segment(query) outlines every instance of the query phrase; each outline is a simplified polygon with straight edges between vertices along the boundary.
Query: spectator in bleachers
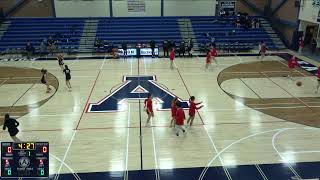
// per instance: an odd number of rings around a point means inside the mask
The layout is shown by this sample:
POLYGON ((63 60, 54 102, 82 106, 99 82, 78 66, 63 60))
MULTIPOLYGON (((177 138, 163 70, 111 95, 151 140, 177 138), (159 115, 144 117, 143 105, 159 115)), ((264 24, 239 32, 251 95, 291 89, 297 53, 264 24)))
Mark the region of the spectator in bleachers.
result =
POLYGON ((40 52, 40 56, 45 55, 47 52, 47 48, 46 41, 47 40, 43 39, 40 44, 40 48, 39 46, 40 52))
POLYGON ((155 41, 153 40, 150 41, 150 46, 152 54, 152 58, 154 58, 154 53, 155 45, 155 41))
POLYGON ((53 55, 54 52, 56 48, 55 44, 57 42, 50 36, 47 41, 48 48, 49 52, 53 55))
POLYGON ((127 59, 127 43, 126 42, 122 42, 123 55, 125 59, 126 57, 127 59))
POLYGON ((30 58, 34 53, 35 49, 31 43, 29 42, 28 42, 25 49, 26 49, 27 59, 31 59, 30 58))
POLYGON ((169 56, 169 44, 167 40, 164 40, 163 43, 163 47, 164 57, 165 57, 169 56))
POLYGON ((182 54, 184 58, 185 50, 185 42, 183 41, 180 42, 179 51, 179 57, 181 57, 181 53, 182 54))
POLYGON ((315 53, 317 45, 317 42, 315 38, 312 38, 311 45, 311 52, 314 53, 315 53))
POLYGON ((216 41, 215 37, 211 37, 211 38, 210 42, 212 46, 216 46, 215 40, 216 41))
POLYGON ((192 57, 193 46, 193 42, 191 38, 190 38, 187 45, 187 51, 189 56, 192 57))
POLYGON ((103 41, 99 39, 96 39, 94 43, 94 46, 98 48, 102 48, 100 47, 104 46, 103 41))
POLYGON ((240 17, 237 17, 235 23, 237 28, 240 28, 241 26, 241 24, 240 17))

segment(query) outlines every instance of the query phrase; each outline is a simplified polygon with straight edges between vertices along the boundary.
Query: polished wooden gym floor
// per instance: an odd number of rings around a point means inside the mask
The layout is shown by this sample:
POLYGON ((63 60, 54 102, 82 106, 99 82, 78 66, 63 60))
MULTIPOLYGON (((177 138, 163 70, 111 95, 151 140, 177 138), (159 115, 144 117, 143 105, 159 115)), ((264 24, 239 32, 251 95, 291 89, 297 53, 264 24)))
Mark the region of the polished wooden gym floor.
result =
MULTIPOLYGON (((200 179, 273 179, 278 180, 294 178, 301 179, 315 179, 319 177, 320 159, 320 94, 315 93, 317 80, 315 76, 301 68, 296 68, 291 79, 286 77, 289 73, 286 60, 278 56, 268 56, 262 61, 254 56, 233 56, 217 57, 210 70, 204 70, 205 57, 183 58, 175 58, 175 69, 169 69, 169 59, 159 58, 97 59, 65 60, 72 73, 72 91, 67 90, 63 74, 56 60, 38 61, 0 61, 0 116, 8 112, 20 122, 18 137, 24 141, 50 141, 50 169, 51 179, 200 179), (155 110, 155 116, 152 120, 151 127, 145 127, 147 117, 143 109, 143 100, 129 100, 124 102, 125 106, 121 111, 100 113, 88 112, 88 104, 99 102, 122 85, 123 76, 143 76, 145 75, 156 76, 158 84, 183 100, 188 100, 191 95, 195 96, 197 101, 202 101, 204 106, 196 115, 193 127, 187 129, 187 133, 177 137, 173 128, 169 128, 172 112, 164 110, 155 110), (54 90, 50 93, 46 93, 46 87, 40 83, 40 68, 46 68, 49 73, 49 82, 54 90), (295 83, 299 81, 303 83, 299 88, 295 83), (148 174, 143 176, 137 172, 148 174), (311 167, 316 167, 313 171, 311 167)), ((9 134, 3 130, 0 134, 1 141, 11 141, 9 134)), ((317 62, 300 56, 305 61, 318 66, 317 62)), ((155 107, 158 101, 154 100, 155 107)), ((2 125, 4 119, 0 119, 2 125)))

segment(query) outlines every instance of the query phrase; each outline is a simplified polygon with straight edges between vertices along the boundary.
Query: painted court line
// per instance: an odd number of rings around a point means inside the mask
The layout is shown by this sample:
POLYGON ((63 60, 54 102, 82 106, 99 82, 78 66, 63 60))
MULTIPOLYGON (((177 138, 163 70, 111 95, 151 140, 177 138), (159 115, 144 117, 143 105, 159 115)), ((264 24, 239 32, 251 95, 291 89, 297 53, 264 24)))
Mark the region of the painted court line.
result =
POLYGON ((274 134, 272 138, 272 145, 275 151, 279 156, 281 159, 285 164, 286 165, 287 165, 294 175, 299 179, 301 179, 301 177, 294 169, 289 161, 290 161, 283 157, 276 147, 275 145, 275 141, 277 136, 285 131, 294 129, 298 129, 296 128, 285 128, 287 129, 283 129, 274 134))
MULTIPOLYGON (((215 144, 208 131, 206 127, 203 122, 201 115, 198 110, 197 112, 198 114, 200 119, 203 124, 203 127, 207 135, 208 136, 213 148, 215 153, 218 153, 218 151, 215 144)), ((224 164, 220 156, 218 157, 225 173, 228 179, 228 180, 232 180, 232 178, 229 172, 225 166, 222 164, 224 164)), ((186 89, 189 95, 190 96, 191 96, 190 92, 187 87, 185 82, 180 72, 178 67, 175 62, 173 62, 176 69, 186 89)))
POLYGON ((259 94, 256 92, 246 83, 240 78, 237 78, 250 90, 260 99, 261 99, 261 95, 260 97, 259 94))
MULTIPOLYGON (((153 127, 151 127, 152 137, 153 147, 154 158, 155 164, 155 168, 156 180, 160 180, 160 174, 158 164, 157 154, 156 149, 155 136, 153 127)), ((155 117, 153 117, 150 121, 151 126, 152 126, 152 123, 155 117)))
POLYGON ((293 95, 285 89, 279 85, 279 84, 275 82, 268 76, 262 72, 260 73, 262 74, 266 77, 272 82, 286 92, 291 96, 299 101, 311 110, 313 111, 311 107, 299 98, 293 95))
POLYGON ((65 161, 69 151, 72 143, 74 139, 75 135, 77 131, 75 130, 72 136, 66 151, 62 160, 63 163, 61 163, 57 173, 55 177, 54 176, 54 180, 58 180, 59 178, 60 172, 62 168, 63 164, 65 161))
MULTIPOLYGON (((124 179, 124 180, 128 180, 128 166, 129 150, 129 146, 130 132, 130 128, 127 128, 127 136, 126 149, 125 164, 124 179)), ((128 106, 128 111, 127 126, 130 127, 131 112, 130 105, 129 103, 128 106)))
POLYGON ((68 168, 71 173, 72 173, 75 178, 75 179, 80 180, 82 179, 78 176, 78 174, 72 169, 71 169, 69 165, 68 165, 60 159, 54 155, 50 153, 49 154, 50 156, 58 161, 63 165, 68 168))
POLYGON ((88 104, 89 101, 95 86, 98 79, 100 75, 101 71, 99 71, 94 82, 88 97, 87 99, 83 110, 77 125, 76 128, 77 130, 79 126, 82 118, 86 110, 87 110, 88 104))
POLYGON ((255 164, 256 169, 257 169, 264 180, 268 180, 267 176, 266 176, 258 164, 255 164))

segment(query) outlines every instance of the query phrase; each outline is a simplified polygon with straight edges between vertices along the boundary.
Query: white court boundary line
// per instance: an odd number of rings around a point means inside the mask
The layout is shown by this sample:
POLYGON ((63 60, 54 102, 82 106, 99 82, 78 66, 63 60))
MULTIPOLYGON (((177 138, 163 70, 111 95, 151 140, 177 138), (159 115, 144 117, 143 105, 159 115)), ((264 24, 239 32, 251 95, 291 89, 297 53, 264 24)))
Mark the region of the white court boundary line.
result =
MULTIPOLYGON (((126 147, 127 145, 126 152, 126 156, 125 165, 124 180, 128 180, 129 176, 128 178, 129 171, 128 173, 128 164, 129 150, 129 146, 130 132, 130 128, 127 128, 127 138, 126 147)), ((128 127, 130 127, 131 112, 130 103, 128 103, 128 109, 127 107, 128 111, 127 126, 128 127)))
POLYGON ((54 155, 50 153, 49 154, 49 155, 58 161, 62 164, 69 169, 70 172, 72 173, 75 178, 75 179, 80 180, 82 179, 77 175, 79 174, 75 173, 73 169, 72 169, 65 163, 60 159, 54 155))
POLYGON ((199 177, 198 180, 202 180, 204 177, 206 173, 213 161, 215 161, 219 155, 223 153, 227 150, 234 145, 239 143, 250 138, 263 134, 265 134, 273 132, 277 132, 281 130, 288 129, 297 129, 314 130, 320 130, 320 129, 315 128, 311 127, 304 127, 302 128, 282 128, 276 129, 265 131, 260 132, 249 135, 245 137, 239 139, 233 142, 227 146, 223 149, 211 159, 205 168, 204 168, 199 177))
MULTIPOLYGON (((203 127, 207 135, 208 136, 213 148, 214 152, 218 154, 218 151, 215 144, 208 131, 205 125, 203 125, 203 127)), ((222 159, 220 156, 218 156, 221 164, 226 175, 228 179, 228 180, 232 180, 232 178, 229 172, 225 167, 222 159)), ((173 63, 175 67, 177 70, 178 71, 179 69, 176 63, 175 62, 174 60, 173 63)), ((217 61, 216 62, 217 64, 217 61)))
MULTIPOLYGON (((74 139, 75 135, 77 131, 78 130, 75 130, 72 136, 66 151, 62 161, 64 162, 66 159, 68 152, 70 149, 72 143, 74 139)), ((62 162, 55 177, 54 176, 54 180, 58 180, 62 166, 63 166, 62 162)))
MULTIPOLYGON (((155 166, 155 170, 156 180, 160 180, 160 174, 158 166, 158 162, 156 149, 155 136, 153 127, 153 123, 152 123, 154 119, 157 116, 153 116, 155 117, 151 118, 150 122, 152 135, 153 150, 154 156, 155 166)), ((147 75, 147 70, 145 60, 145 59, 143 56, 144 64, 143 62, 144 66, 145 75, 147 75)))
POLYGON ((277 154, 278 154, 281 159, 289 168, 292 172, 298 179, 302 179, 300 175, 295 171, 290 162, 285 159, 287 158, 285 158, 280 154, 278 150, 275 146, 275 140, 277 136, 283 132, 292 129, 290 130, 295 129, 297 128, 286 128, 288 129, 283 129, 274 134, 272 138, 272 144, 273 148, 277 154))

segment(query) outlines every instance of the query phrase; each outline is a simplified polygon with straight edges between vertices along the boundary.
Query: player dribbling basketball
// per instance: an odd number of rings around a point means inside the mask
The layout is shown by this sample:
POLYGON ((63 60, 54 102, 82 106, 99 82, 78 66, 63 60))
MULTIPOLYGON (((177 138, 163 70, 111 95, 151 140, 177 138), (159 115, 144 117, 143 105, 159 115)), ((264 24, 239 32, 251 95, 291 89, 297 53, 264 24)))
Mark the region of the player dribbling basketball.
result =
POLYGON ((146 112, 148 116, 146 124, 146 127, 150 125, 149 124, 151 117, 154 117, 152 102, 152 98, 151 94, 148 94, 147 100, 146 98, 144 102, 144 107, 146 112))
POLYGON ((297 60, 295 55, 293 55, 288 61, 288 63, 289 73, 287 77, 290 78, 292 78, 293 71, 296 65, 298 65, 297 60))

